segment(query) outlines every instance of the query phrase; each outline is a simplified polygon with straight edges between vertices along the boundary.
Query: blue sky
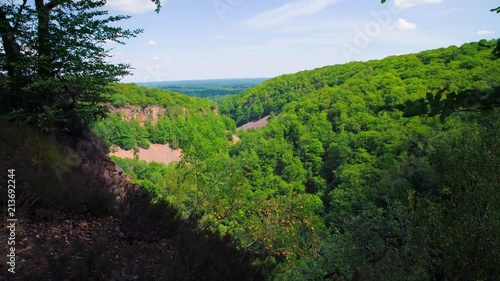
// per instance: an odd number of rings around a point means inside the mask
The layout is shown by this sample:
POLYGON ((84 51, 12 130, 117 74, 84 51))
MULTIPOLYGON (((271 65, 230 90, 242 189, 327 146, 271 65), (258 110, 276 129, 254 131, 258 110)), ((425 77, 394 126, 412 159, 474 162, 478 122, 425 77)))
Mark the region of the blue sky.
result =
POLYGON ((108 45, 112 50, 112 61, 131 63, 133 75, 123 78, 124 82, 146 82, 199 79, 269 77, 353 61, 364 61, 394 55, 418 52, 423 50, 461 44, 468 42, 500 37, 500 16, 488 11, 499 5, 498 1, 486 0, 392 0, 382 5, 379 0, 169 0, 164 2, 161 12, 157 14, 149 0, 108 0, 107 8, 112 12, 132 15, 131 19, 124 21, 121 25, 128 28, 143 28, 144 32, 123 46, 112 43, 108 45))

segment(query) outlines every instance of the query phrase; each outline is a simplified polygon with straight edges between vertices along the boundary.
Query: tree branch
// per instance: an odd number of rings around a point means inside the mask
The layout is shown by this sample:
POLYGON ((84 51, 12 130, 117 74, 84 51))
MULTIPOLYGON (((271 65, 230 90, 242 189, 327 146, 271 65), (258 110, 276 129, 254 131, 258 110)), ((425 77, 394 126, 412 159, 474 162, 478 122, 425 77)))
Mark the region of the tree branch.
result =
POLYGON ((18 28, 18 27, 22 13, 22 12, 24 9, 27 3, 27 0, 23 0, 23 2, 18 11, 17 14, 16 20, 13 28, 15 30, 19 29, 18 28))
POLYGON ((70 2, 70 0, 53 0, 51 1, 46 4, 45 3, 45 8, 49 10, 50 10, 60 5, 64 4, 68 2, 70 2))

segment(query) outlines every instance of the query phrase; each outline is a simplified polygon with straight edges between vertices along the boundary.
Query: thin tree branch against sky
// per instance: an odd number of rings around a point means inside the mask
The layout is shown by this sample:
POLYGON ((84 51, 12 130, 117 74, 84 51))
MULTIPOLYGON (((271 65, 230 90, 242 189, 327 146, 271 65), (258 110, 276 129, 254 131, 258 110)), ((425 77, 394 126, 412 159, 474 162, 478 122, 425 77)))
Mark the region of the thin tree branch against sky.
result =
POLYGON ((112 12, 133 14, 133 18, 126 23, 126 28, 144 28, 144 33, 124 46, 112 45, 115 61, 131 63, 134 68, 132 76, 126 77, 124 81, 144 82, 153 79, 150 72, 155 72, 154 80, 174 80, 249 77, 268 77, 352 61, 376 59, 391 55, 410 53, 485 39, 498 38, 500 17, 490 11, 495 5, 492 1, 440 0, 392 0, 382 5, 379 0, 369 1, 322 0, 279 0, 275 1, 255 0, 207 0, 163 1, 160 13, 155 13, 155 4, 145 0, 109 0, 107 6, 112 12))

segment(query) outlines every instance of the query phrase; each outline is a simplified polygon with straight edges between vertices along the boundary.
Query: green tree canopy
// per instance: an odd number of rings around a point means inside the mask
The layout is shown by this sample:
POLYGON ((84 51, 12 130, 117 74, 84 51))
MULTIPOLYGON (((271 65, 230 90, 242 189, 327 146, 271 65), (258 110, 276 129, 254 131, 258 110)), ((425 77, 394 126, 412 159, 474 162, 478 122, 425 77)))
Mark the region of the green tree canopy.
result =
POLYGON ((77 123, 82 119, 88 122, 105 113, 101 94, 103 87, 128 73, 129 64, 113 64, 108 61, 109 51, 106 47, 106 43, 111 41, 123 44, 123 40, 134 36, 142 30, 130 30, 114 26, 115 23, 128 18, 128 16, 108 16, 108 12, 102 9, 107 1, 75 0, 54 0, 50 1, 36 0, 32 5, 25 0, 21 2, 14 1, 0 5, 0 29, 2 40, 0 47, 0 86, 2 90, 0 114, 3 118, 25 122, 41 127, 49 128, 57 126, 66 126, 70 123, 77 123))

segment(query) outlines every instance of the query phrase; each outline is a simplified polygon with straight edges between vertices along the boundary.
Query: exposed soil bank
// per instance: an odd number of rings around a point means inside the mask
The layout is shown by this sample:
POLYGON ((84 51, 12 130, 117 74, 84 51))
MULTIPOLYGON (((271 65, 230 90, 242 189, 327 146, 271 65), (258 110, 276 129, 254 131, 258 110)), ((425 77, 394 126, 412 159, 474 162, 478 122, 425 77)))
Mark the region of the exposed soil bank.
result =
POLYGON ((250 129, 256 129, 264 127, 268 122, 268 120, 270 116, 268 115, 259 120, 251 122, 249 122, 237 128, 237 130, 242 131, 247 131, 250 129))
MULTIPOLYGON (((151 144, 148 149, 144 149, 140 148, 138 158, 147 162, 154 162, 163 163, 167 165, 171 163, 180 161, 182 159, 183 151, 180 149, 173 150, 168 144, 151 144)), ((133 159, 134 157, 133 150, 125 150, 118 148, 117 152, 110 153, 111 156, 116 156, 122 158, 126 158, 133 159)))

